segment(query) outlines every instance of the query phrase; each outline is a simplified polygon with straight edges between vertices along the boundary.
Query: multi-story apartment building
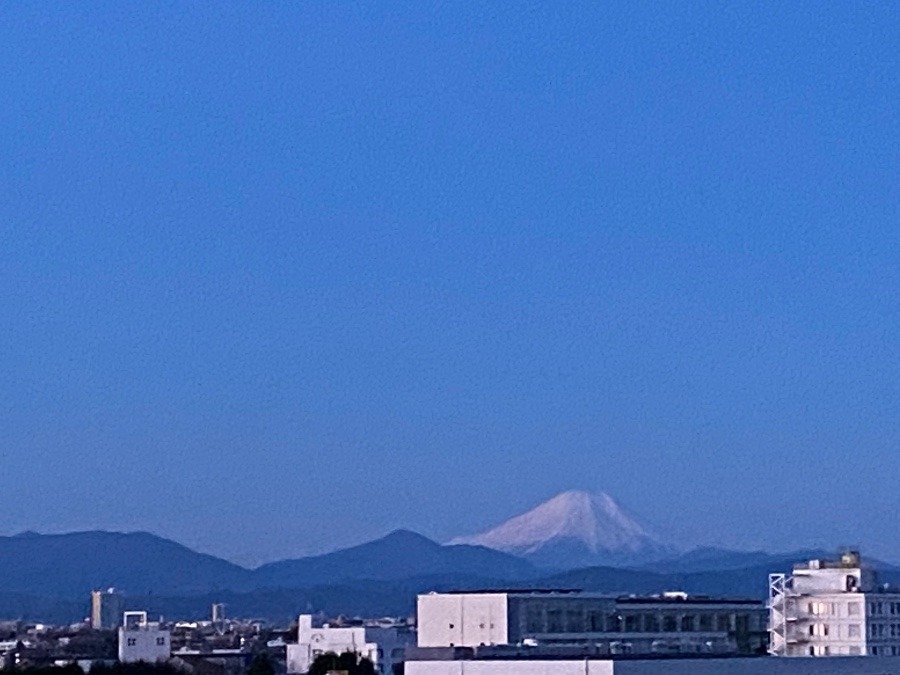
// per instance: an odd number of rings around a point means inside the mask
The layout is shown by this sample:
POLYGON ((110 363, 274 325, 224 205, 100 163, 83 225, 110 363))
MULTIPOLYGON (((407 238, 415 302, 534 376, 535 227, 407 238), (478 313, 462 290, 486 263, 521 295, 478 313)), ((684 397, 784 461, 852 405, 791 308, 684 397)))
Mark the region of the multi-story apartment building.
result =
POLYGON ((112 630, 120 626, 125 606, 124 596, 113 588, 91 591, 91 627, 96 630, 112 630))
POLYGON ((887 591, 879 587, 875 572, 863 564, 858 552, 846 552, 837 561, 817 560, 794 564, 792 575, 771 574, 769 578, 769 652, 779 656, 900 655, 900 593, 887 591))
POLYGON ((588 648, 597 654, 754 654, 766 649, 765 609, 761 601, 687 596, 683 593, 668 593, 658 596, 642 597, 632 596, 616 597, 565 590, 511 590, 478 592, 432 593, 418 596, 418 648, 437 648, 520 646, 550 650, 575 646, 588 648))

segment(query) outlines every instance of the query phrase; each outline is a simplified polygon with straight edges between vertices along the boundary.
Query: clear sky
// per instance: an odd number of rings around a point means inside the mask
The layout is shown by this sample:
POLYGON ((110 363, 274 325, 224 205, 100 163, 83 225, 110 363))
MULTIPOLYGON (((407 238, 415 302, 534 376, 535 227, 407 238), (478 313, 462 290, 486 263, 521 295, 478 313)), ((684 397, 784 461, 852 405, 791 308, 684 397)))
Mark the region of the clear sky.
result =
POLYGON ((4 3, 0 6, 0 530, 146 529, 245 563, 332 549, 406 527, 439 539, 479 530, 568 488, 607 490, 656 531, 682 543, 780 549, 851 544, 900 561, 900 427, 900 4, 893 2, 329 2, 170 2, 4 3))

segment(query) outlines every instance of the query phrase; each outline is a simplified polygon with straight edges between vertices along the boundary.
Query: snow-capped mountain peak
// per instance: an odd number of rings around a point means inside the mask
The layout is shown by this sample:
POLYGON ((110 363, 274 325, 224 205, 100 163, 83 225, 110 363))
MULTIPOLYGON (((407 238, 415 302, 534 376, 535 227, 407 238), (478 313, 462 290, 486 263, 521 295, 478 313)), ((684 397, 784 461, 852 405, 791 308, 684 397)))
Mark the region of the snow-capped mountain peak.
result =
POLYGON ((649 560, 668 553, 669 549, 651 535, 610 496, 605 493, 592 494, 574 490, 562 493, 532 509, 480 534, 453 539, 450 544, 474 544, 526 557, 540 564, 558 567, 575 567, 583 565, 612 564, 649 560))

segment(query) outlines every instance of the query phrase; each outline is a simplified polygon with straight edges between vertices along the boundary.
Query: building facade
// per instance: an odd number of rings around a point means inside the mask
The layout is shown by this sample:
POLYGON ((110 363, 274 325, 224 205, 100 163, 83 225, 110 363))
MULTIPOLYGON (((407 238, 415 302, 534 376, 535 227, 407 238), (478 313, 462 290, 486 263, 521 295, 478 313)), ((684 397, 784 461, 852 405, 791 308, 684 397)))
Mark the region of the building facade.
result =
POLYGON ((866 658, 860 657, 844 657, 829 659, 781 659, 763 656, 756 658, 731 657, 718 658, 594 659, 513 659, 421 660, 414 658, 406 662, 405 675, 900 675, 900 659, 885 657, 866 658))
POLYGON ((113 588, 91 591, 91 627, 95 630, 113 630, 120 626, 125 606, 124 596, 113 588))
POLYGON ((563 590, 524 590, 501 592, 432 593, 419 596, 417 604, 418 647, 430 648, 501 646, 551 647, 588 646, 597 654, 750 654, 764 652, 767 640, 765 608, 760 601, 718 599, 675 593, 646 597, 615 597, 563 590))
POLYGON ((286 645, 286 660, 287 672, 293 674, 306 673, 318 656, 328 653, 340 654, 347 652, 355 653, 370 660, 374 665, 377 672, 383 675, 391 675, 394 665, 404 662, 405 648, 415 642, 407 627, 401 626, 372 624, 344 627, 336 627, 326 624, 320 627, 313 626, 311 615, 300 615, 298 622, 298 643, 286 645))
POLYGON ((816 657, 845 655, 900 656, 900 593, 889 593, 879 588, 875 572, 865 566, 858 552, 847 552, 837 560, 815 560, 794 564, 792 575, 770 574, 769 611, 770 653, 777 656, 811 656, 816 657))
POLYGON ((126 612, 123 619, 123 623, 118 632, 118 657, 120 662, 125 663, 143 662, 154 663, 168 660, 171 655, 171 636, 169 631, 162 629, 158 623, 148 622, 146 612, 126 612))

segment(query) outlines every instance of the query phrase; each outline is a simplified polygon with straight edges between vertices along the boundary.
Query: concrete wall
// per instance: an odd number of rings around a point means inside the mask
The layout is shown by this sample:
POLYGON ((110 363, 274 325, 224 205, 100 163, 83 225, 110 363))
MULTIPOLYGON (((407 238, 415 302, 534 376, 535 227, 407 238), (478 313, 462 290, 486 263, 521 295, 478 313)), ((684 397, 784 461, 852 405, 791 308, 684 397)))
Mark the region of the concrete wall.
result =
POLYGON ((550 661, 421 661, 406 662, 406 675, 900 675, 900 658, 867 657, 790 659, 758 658, 607 661, 562 660, 550 661))
POLYGON ((405 668, 406 675, 614 675, 613 664, 608 661, 585 661, 453 661, 407 662, 405 668))
POLYGON ((865 657, 787 659, 771 657, 745 659, 715 659, 707 661, 686 660, 682 661, 669 661, 617 662, 614 671, 614 675, 900 675, 900 658, 888 659, 865 657))
POLYGON ((508 596, 502 593, 485 593, 481 594, 434 594, 420 595, 417 600, 417 615, 418 647, 430 647, 500 645, 509 643, 508 596))
POLYGON ((169 659, 171 654, 170 634, 166 631, 149 626, 136 630, 126 630, 120 627, 118 635, 118 655, 120 663, 128 663, 142 661, 152 663, 169 659))

